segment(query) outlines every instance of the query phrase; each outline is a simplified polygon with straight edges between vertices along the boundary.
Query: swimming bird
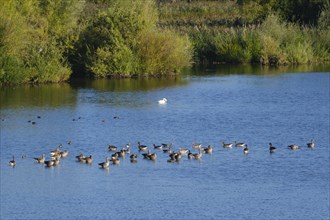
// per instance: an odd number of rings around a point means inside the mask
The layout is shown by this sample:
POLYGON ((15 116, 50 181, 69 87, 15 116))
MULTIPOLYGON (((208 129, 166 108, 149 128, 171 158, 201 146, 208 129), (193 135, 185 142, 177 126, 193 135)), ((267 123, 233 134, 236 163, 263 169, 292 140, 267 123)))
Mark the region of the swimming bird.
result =
MULTIPOLYGON (((173 160, 177 160, 178 156, 180 153, 174 152, 173 152, 169 154, 169 157, 173 160)), ((180 156, 179 160, 181 158, 180 156)))
POLYGON ((111 160, 118 159, 118 155, 119 154, 115 153, 111 155, 111 160))
POLYGON ((34 161, 35 159, 37 163, 44 163, 45 161, 45 154, 42 154, 42 156, 38 158, 34 158, 34 161))
POLYGON ((55 161, 53 160, 48 160, 50 161, 45 161, 44 164, 48 167, 52 167, 54 165, 55 161))
POLYGON ((270 153, 275 153, 276 149, 277 148, 273 146, 272 143, 269 143, 269 147, 270 153))
POLYGON ((143 159, 148 159, 148 156, 151 155, 151 150, 147 150, 149 151, 147 153, 143 153, 142 156, 145 158, 143 159))
POLYGON ((197 149, 202 147, 202 144, 197 143, 193 143, 192 148, 193 148, 197 149))
POLYGON ((109 151, 116 151, 117 149, 117 147, 113 145, 108 144, 108 147, 109 151))
POLYGON ((179 153, 182 155, 187 155, 189 150, 186 148, 179 148, 179 153))
POLYGON ((190 150, 189 149, 188 155, 188 159, 193 159, 194 155, 193 157, 193 152, 192 154, 190 150))
POLYGON ((170 153, 168 154, 172 153, 172 152, 171 148, 167 148, 169 149, 163 149, 164 154, 165 153, 170 153))
POLYGON ((9 160, 9 165, 14 167, 15 165, 16 167, 16 162, 14 158, 14 155, 13 158, 10 162, 9 160))
POLYGON ((246 143, 237 143, 235 140, 235 146, 238 147, 245 147, 246 143))
POLYGON ((140 151, 144 151, 147 150, 147 146, 145 145, 141 145, 139 141, 138 143, 138 147, 140 151))
POLYGON ((118 159, 112 159, 111 162, 116 165, 119 165, 120 164, 120 160, 118 159))
POLYGON ((224 143, 223 141, 223 148, 232 148, 232 145, 234 144, 230 143, 224 143))
POLYGON ((82 154, 81 154, 77 156, 76 157, 79 162, 86 162, 84 161, 85 157, 83 154, 82 154))
POLYGON ((64 158, 68 156, 69 151, 67 150, 63 150, 65 151, 61 151, 60 154, 62 158, 64 158))
POLYGON ((181 158, 182 157, 180 152, 176 154, 174 158, 178 163, 181 158))
POLYGON ((213 149, 211 145, 208 145, 207 147, 203 149, 204 153, 209 154, 211 154, 213 151, 213 149))
POLYGON ((108 157, 107 156, 105 162, 100 163, 97 165, 101 166, 99 167, 104 169, 109 168, 109 166, 110 162, 108 157))
POLYGON ((91 154, 89 157, 85 157, 84 159, 85 163, 90 164, 92 164, 93 159, 91 154))
POLYGON ((147 159, 154 161, 155 161, 157 157, 156 153, 154 153, 149 155, 148 155, 147 159))
POLYGON ((124 151, 126 154, 130 154, 130 144, 126 144, 126 149, 124 149, 124 151))
POLYGON ((300 149, 300 146, 299 146, 295 144, 291 144, 293 145, 289 145, 288 148, 292 150, 295 150, 300 149))
POLYGON ((137 159, 137 154, 131 154, 130 157, 130 162, 133 163, 137 163, 136 157, 137 159))
POLYGON ((243 151, 246 156, 249 152, 248 146, 246 144, 245 147, 243 151))
POLYGON ((61 156, 61 154, 57 154, 53 156, 51 156, 52 161, 53 160, 57 160, 55 159, 60 160, 61 156))
POLYGON ((172 143, 162 143, 161 145, 166 148, 166 147, 171 148, 172 147, 172 143))
POLYGON ((307 143, 307 147, 310 148, 312 148, 312 150, 315 146, 314 138, 313 140, 312 138, 310 143, 307 143))
POLYGON ((201 159, 202 155, 202 153, 200 152, 198 153, 192 154, 193 158, 196 160, 197 160, 201 159))
POLYGON ((60 162, 60 159, 58 157, 53 160, 54 162, 53 166, 58 166, 60 162))
POLYGON ((162 149, 163 145, 157 145, 153 144, 155 150, 156 149, 162 149))
POLYGON ((167 100, 168 99, 164 98, 160 100, 158 100, 158 103, 162 105, 167 104, 167 100))
POLYGON ((61 154, 59 153, 61 152, 58 146, 56 149, 50 152, 50 155, 53 156, 57 154, 61 154))
POLYGON ((125 150, 123 148, 118 152, 115 153, 118 155, 118 157, 123 158, 125 157, 125 150))

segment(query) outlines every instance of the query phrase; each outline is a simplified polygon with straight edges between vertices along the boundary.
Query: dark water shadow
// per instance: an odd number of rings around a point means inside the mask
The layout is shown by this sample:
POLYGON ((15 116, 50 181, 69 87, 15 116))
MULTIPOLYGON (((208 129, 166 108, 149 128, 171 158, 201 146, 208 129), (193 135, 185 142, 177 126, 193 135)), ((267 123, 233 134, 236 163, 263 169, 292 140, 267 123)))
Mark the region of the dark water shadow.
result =
POLYGON ((71 87, 68 83, 63 83, 59 84, 53 84, 31 85, 21 85, 17 86, 5 87, 0 88, 0 109, 7 108, 31 107, 36 106, 40 106, 52 108, 68 104, 73 105, 76 101, 76 97, 77 91, 71 87))
POLYGON ((117 79, 74 79, 70 81, 70 85, 74 88, 78 89, 81 88, 85 88, 94 89, 98 91, 117 92, 131 92, 148 91, 165 88, 179 86, 186 85, 188 82, 180 76, 168 76, 170 77, 152 78, 135 78, 129 79, 131 78, 117 79))
POLYGON ((221 75, 225 76, 230 75, 268 75, 281 74, 293 73, 316 72, 330 72, 330 64, 314 64, 298 65, 276 66, 265 66, 261 65, 241 64, 215 64, 213 65, 207 65, 203 66, 203 65, 193 67, 187 74, 195 75, 196 76, 221 75))

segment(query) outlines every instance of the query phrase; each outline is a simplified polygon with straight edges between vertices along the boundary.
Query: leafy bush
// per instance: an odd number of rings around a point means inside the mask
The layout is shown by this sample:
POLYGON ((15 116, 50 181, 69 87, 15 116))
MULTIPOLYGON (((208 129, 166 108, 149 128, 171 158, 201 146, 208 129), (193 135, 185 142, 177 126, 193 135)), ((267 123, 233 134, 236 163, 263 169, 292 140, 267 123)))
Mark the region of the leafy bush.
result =
POLYGON ((140 68, 139 72, 147 74, 164 74, 170 72, 179 72, 181 68, 185 67, 190 65, 191 61, 191 47, 190 43, 188 39, 180 36, 172 31, 168 31, 170 30, 160 32, 156 30, 142 32, 139 37, 139 43, 137 47, 137 54, 139 58, 140 68))
POLYGON ((81 35, 81 41, 79 42, 77 51, 81 54, 81 58, 78 62, 78 66, 85 66, 84 71, 98 77, 113 76, 128 76, 140 74, 153 74, 173 72, 177 72, 190 62, 191 52, 188 40, 179 36, 170 31, 162 30, 156 28, 157 18, 157 13, 155 9, 154 1, 148 0, 130 2, 117 0, 111 3, 108 9, 99 11, 96 17, 81 35))

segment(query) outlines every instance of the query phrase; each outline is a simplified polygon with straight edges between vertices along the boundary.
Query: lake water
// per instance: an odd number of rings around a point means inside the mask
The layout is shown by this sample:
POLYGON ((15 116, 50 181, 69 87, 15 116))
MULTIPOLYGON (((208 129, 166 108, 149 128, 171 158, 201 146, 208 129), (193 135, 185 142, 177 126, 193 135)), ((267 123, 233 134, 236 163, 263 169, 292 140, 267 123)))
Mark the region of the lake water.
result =
POLYGON ((78 81, 57 85, 23 86, 1 89, 1 188, 0 219, 329 219, 329 98, 330 78, 329 67, 302 67, 290 69, 267 69, 249 67, 239 67, 197 69, 180 77, 163 79, 139 79, 78 81), (213 153, 203 155, 201 160, 190 160, 185 156, 177 163, 168 163, 169 155, 153 149, 152 144, 172 143, 174 151, 182 147, 190 148, 194 142, 213 146, 213 153), (100 169, 98 164, 111 155, 106 145, 125 146, 126 142, 131 144, 131 153, 138 153, 137 163, 132 164, 127 156, 119 165, 111 165, 109 170, 100 169), (63 143, 62 150, 69 149, 69 157, 61 159, 59 167, 46 168, 32 160, 44 153, 49 160, 49 152, 63 143), (137 147, 138 140, 158 155, 155 162, 143 159, 137 147), (247 142, 250 154, 244 156, 242 148, 224 149, 221 142, 247 142), (93 165, 80 164, 74 157, 80 153, 94 156, 93 165), (315 150, 308 149, 306 145, 314 137, 316 144, 315 150), (291 144, 301 145, 301 150, 293 151, 286 147, 291 144), (268 145, 271 141, 278 151, 270 155, 268 145), (159 105, 156 101, 164 97, 168 99, 167 105, 159 105), (8 165, 14 154, 17 164, 14 168, 8 165))

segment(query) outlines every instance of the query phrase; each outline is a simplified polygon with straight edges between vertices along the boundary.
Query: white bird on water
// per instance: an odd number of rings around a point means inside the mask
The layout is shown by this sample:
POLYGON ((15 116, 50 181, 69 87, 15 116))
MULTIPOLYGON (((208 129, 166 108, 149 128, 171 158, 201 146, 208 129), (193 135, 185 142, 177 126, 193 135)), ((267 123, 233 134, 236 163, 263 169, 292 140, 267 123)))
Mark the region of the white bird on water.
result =
POLYGON ((160 100, 158 100, 158 103, 163 105, 166 104, 167 104, 167 100, 168 99, 164 98, 160 100))

